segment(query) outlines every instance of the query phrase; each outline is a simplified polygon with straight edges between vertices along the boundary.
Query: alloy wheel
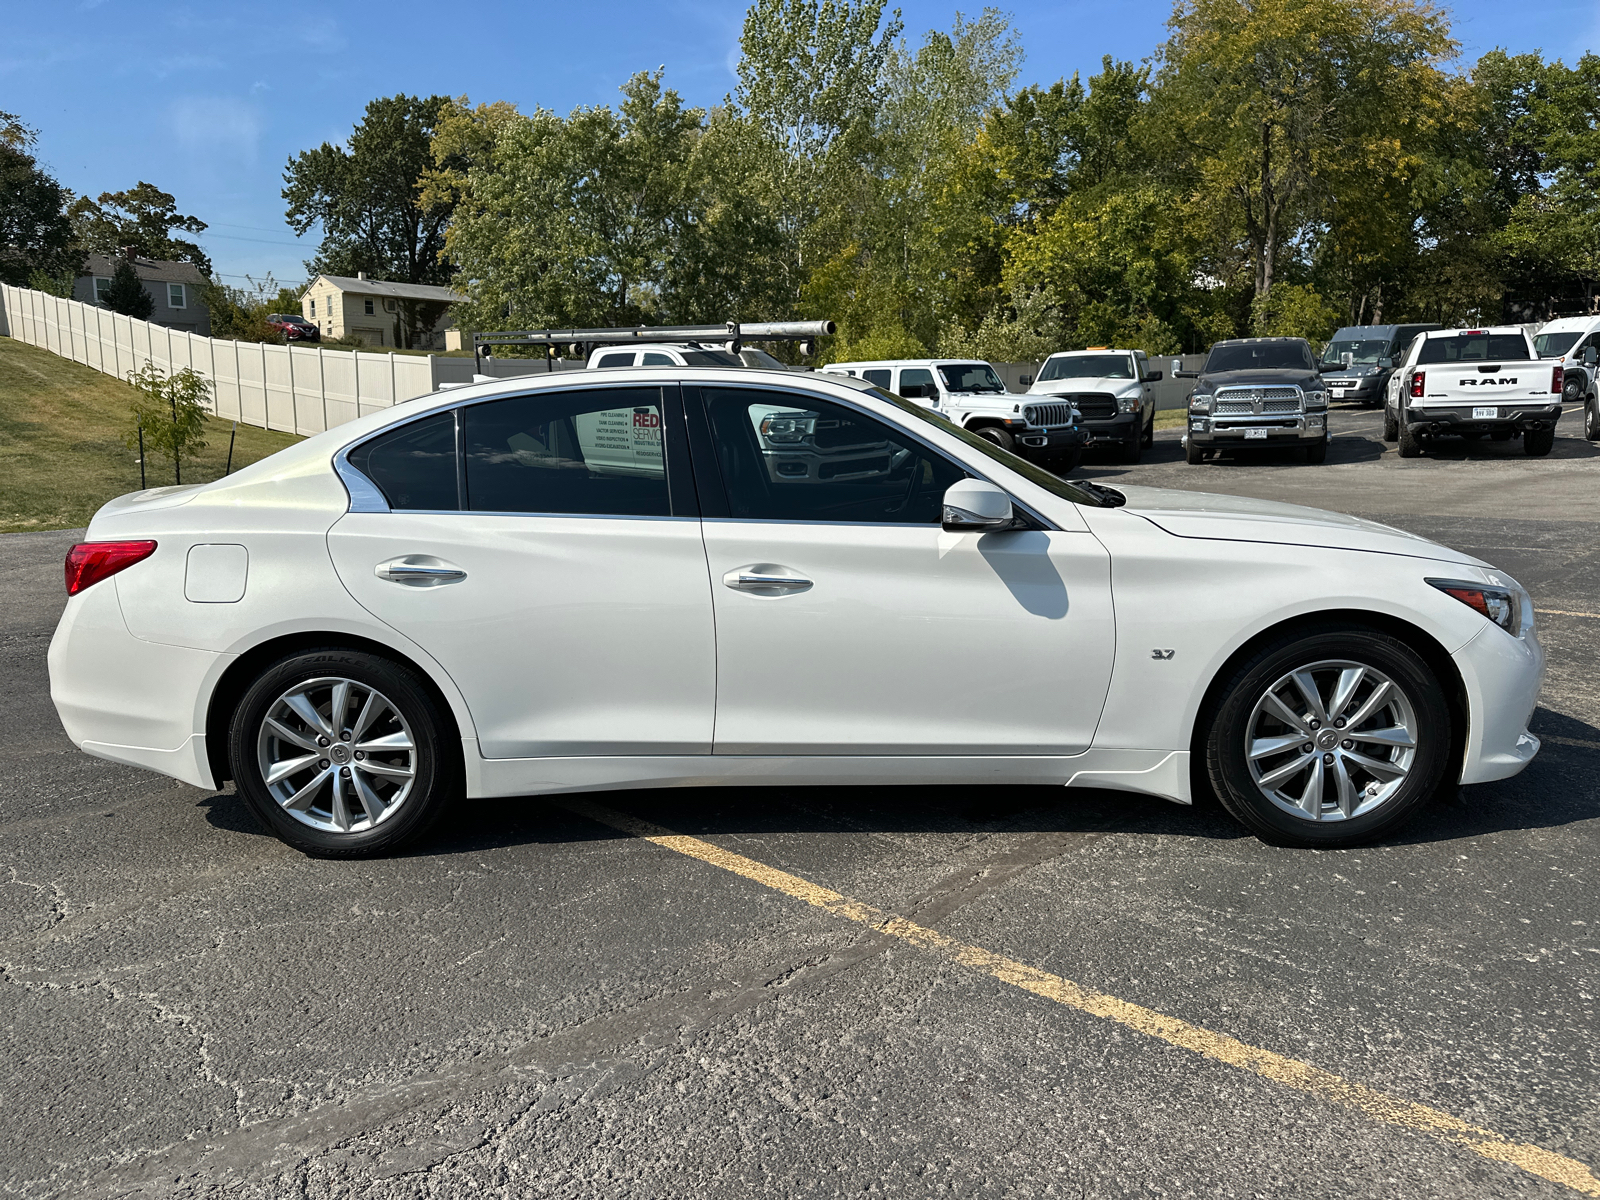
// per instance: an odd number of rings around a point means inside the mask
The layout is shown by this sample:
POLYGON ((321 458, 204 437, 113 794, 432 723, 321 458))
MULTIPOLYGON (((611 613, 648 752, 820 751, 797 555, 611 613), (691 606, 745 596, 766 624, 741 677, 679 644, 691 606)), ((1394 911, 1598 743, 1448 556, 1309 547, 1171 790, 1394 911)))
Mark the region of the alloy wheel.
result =
POLYGON ((393 702, 370 686, 349 678, 323 677, 299 682, 279 696, 267 709, 257 736, 257 757, 263 783, 284 812, 311 828, 330 833, 360 833, 391 819, 411 794, 416 774, 416 742, 410 727, 393 702))
POLYGON ((1259 697, 1245 727, 1245 758, 1257 789, 1277 808, 1303 820, 1323 822, 1349 820, 1371 812, 1391 800, 1403 788, 1418 751, 1418 723, 1413 702, 1393 679, 1371 666, 1354 661, 1334 659, 1312 662, 1284 674, 1259 697))

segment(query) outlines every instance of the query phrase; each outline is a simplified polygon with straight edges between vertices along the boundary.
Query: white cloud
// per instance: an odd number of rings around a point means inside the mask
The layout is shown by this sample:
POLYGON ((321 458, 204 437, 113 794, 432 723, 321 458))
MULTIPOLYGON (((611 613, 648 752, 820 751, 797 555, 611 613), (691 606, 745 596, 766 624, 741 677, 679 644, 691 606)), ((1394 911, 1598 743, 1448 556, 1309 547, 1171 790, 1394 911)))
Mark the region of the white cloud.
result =
POLYGON ((169 119, 174 136, 182 147, 207 158, 223 157, 249 163, 256 159, 262 130, 261 113, 256 106, 233 97, 193 96, 176 100, 169 109, 169 119))

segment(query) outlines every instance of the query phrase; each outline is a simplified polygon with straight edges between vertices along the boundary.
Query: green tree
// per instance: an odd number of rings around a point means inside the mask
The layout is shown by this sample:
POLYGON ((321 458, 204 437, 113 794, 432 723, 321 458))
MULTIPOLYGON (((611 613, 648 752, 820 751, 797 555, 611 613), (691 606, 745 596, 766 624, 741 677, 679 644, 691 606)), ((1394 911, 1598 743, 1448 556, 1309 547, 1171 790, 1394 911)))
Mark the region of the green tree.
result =
POLYGON ((209 418, 210 382, 191 368, 185 367, 168 377, 150 361, 141 368, 128 373, 128 381, 139 393, 130 406, 132 422, 126 433, 125 444, 132 450, 142 445, 146 456, 155 454, 173 459, 175 483, 181 483, 182 460, 194 458, 207 447, 204 436, 209 418))
POLYGON ((148 319, 154 308, 154 299, 144 286, 130 261, 123 258, 117 261, 109 286, 103 294, 103 302, 111 311, 141 320, 148 319))
POLYGON ((361 271, 376 279, 413 283, 448 284, 452 267, 440 259, 453 206, 450 194, 438 189, 425 191, 426 177, 440 166, 434 161, 433 140, 441 119, 453 106, 448 97, 399 95, 372 100, 344 145, 324 144, 290 159, 283 175, 287 222, 300 236, 319 225, 323 236, 317 255, 305 264, 310 275, 354 276, 361 271))
MULTIPOLYGON (((1236 242, 1249 267, 1257 302, 1266 301, 1280 272, 1280 254, 1314 236, 1320 222, 1345 223, 1346 235, 1375 208, 1370 189, 1381 181, 1415 173, 1422 127, 1440 91, 1438 63, 1456 53, 1441 12, 1406 0, 1338 0, 1308 5, 1296 0, 1179 0, 1170 23, 1171 35, 1160 51, 1154 94, 1153 145, 1186 196, 1192 217, 1216 243, 1236 242)), ((1228 275, 1232 256, 1225 248, 1215 256, 1213 269, 1228 275)))
POLYGON ((86 250, 114 257, 130 253, 153 260, 191 262, 207 276, 213 269, 209 258, 196 242, 171 236, 174 230, 192 233, 203 232, 208 226, 198 218, 177 213, 175 197, 142 180, 134 187, 121 192, 102 192, 94 201, 84 196, 73 203, 69 210, 77 242, 86 250))
POLYGON ((72 195, 41 167, 31 152, 36 143, 36 133, 13 114, 0 112, 0 281, 16 286, 31 286, 36 274, 54 280, 75 274, 82 257, 73 244, 72 226, 65 212, 72 195))

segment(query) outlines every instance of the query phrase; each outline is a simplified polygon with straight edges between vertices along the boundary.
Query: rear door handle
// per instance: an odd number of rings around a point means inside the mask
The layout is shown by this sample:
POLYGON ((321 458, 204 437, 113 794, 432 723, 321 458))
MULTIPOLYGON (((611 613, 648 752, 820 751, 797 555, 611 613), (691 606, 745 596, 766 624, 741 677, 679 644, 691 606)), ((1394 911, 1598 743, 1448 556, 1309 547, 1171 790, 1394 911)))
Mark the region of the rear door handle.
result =
POLYGON ((776 564, 756 563, 733 569, 723 576, 723 584, 732 589, 759 595, 774 596, 805 591, 813 586, 813 582, 789 568, 776 564))
POLYGON ((408 555, 378 564, 374 569, 375 575, 381 579, 411 587, 431 587, 465 580, 467 572, 443 560, 427 555, 408 555))

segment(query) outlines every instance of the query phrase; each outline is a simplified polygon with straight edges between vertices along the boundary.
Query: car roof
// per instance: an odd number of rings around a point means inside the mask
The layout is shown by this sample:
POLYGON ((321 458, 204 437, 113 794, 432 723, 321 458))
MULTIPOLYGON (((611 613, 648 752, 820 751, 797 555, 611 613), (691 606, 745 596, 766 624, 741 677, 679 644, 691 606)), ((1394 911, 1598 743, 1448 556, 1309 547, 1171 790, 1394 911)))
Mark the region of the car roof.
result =
POLYGON ((1525 335, 1526 331, 1516 325, 1482 325, 1480 326, 1467 326, 1423 331, 1419 336, 1427 338, 1450 337, 1466 333, 1509 334, 1525 335))
POLYGON ((1146 352, 1139 350, 1110 347, 1097 347, 1078 350, 1056 351, 1047 356, 1047 361, 1054 358, 1093 354, 1127 354, 1132 355, 1145 354, 1146 352))
POLYGON ((928 358, 926 359, 904 359, 848 361, 827 364, 820 369, 825 372, 837 368, 869 368, 926 367, 949 365, 991 365, 985 360, 974 358, 928 358))
POLYGON ((1307 339, 1299 337, 1287 336, 1274 336, 1272 337, 1263 337, 1224 339, 1214 342, 1211 346, 1257 344, 1295 342, 1309 345, 1307 339))
POLYGON ((1537 333, 1555 332, 1584 331, 1600 325, 1600 315, 1589 315, 1554 319, 1541 326, 1537 333))

